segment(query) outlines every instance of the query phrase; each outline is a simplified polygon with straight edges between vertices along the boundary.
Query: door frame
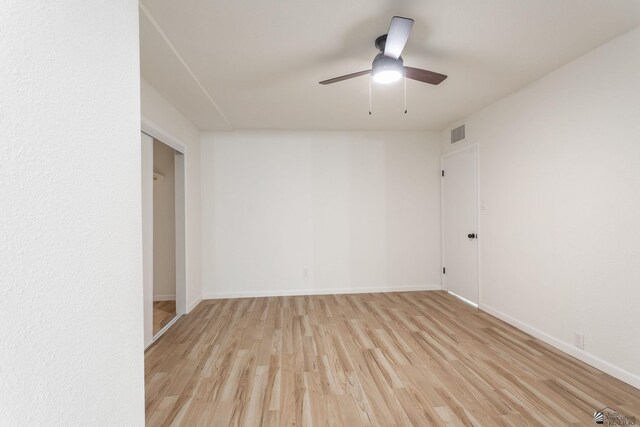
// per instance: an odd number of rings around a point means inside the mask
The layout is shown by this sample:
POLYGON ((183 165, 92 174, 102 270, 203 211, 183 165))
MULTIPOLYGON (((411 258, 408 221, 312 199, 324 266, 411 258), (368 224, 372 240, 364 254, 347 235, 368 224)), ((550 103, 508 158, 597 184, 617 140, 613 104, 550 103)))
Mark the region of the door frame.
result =
MULTIPOLYGON (((480 147, 478 143, 474 142, 443 154, 440 158, 440 171, 444 171, 444 163, 447 158, 454 156, 475 148, 476 152, 476 205, 476 235, 482 234, 481 225, 481 209, 482 205, 480 193, 480 147)), ((440 203, 441 257, 441 277, 442 289, 448 292, 446 284, 446 274, 442 272, 446 267, 445 250, 444 246, 445 236, 444 215, 445 205, 444 201, 445 197, 444 177, 441 176, 440 183, 440 203)), ((463 298, 455 294, 449 293, 479 309, 482 302, 481 269, 481 240, 478 236, 477 241, 477 277, 478 299, 477 304, 463 298)))
MULTIPOLYGON (((152 330, 153 322, 149 325, 145 324, 145 337, 151 336, 151 339, 145 342, 145 349, 152 344, 183 315, 187 313, 187 295, 186 286, 187 282, 186 261, 186 226, 187 208, 186 204, 187 184, 186 176, 187 172, 187 147, 177 138, 147 118, 142 117, 140 131, 174 149, 176 153, 174 157, 175 171, 175 201, 176 253, 176 316, 166 325, 154 335, 152 330), (146 329, 151 328, 150 334, 146 329)), ((142 150, 142 156, 149 156, 148 150, 142 150)), ((141 158, 143 162, 150 159, 141 158)), ((145 305, 144 309, 148 309, 145 305)))

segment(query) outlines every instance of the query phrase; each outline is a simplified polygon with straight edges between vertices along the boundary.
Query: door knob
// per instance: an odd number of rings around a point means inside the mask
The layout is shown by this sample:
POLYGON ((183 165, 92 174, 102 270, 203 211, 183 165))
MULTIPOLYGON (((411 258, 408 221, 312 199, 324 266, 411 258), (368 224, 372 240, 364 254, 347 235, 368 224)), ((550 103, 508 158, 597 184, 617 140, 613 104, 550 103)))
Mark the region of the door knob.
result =
POLYGON ((470 233, 469 235, 468 233, 468 238, 473 239, 477 237, 475 233, 470 233))

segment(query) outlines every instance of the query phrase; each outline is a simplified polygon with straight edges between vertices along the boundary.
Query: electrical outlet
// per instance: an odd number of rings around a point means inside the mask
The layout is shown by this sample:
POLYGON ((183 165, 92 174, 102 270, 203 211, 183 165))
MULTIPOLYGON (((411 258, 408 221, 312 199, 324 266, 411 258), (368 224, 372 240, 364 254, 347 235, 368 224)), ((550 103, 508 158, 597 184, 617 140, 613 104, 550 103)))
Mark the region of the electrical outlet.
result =
POLYGON ((575 346, 581 349, 584 349, 584 334, 583 334, 576 332, 575 335, 575 346))
POLYGON ((304 268, 303 271, 303 277, 306 278, 308 277, 308 268, 304 268))

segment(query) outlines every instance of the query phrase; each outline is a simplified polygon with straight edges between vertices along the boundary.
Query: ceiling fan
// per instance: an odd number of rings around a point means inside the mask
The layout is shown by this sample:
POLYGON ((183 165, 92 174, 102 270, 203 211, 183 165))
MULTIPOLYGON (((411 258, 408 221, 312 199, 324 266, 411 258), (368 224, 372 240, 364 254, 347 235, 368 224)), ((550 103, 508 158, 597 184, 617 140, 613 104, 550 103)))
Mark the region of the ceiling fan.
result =
POLYGON ((404 66, 401 54, 408 39, 414 23, 413 19, 396 16, 394 16, 391 21, 388 33, 378 37, 375 41, 375 47, 380 51, 373 60, 372 69, 358 72, 337 77, 319 82, 320 84, 325 85, 369 74, 371 74, 374 82, 378 83, 387 84, 395 82, 404 76, 407 78, 431 84, 438 85, 448 77, 442 74, 427 70, 404 66))

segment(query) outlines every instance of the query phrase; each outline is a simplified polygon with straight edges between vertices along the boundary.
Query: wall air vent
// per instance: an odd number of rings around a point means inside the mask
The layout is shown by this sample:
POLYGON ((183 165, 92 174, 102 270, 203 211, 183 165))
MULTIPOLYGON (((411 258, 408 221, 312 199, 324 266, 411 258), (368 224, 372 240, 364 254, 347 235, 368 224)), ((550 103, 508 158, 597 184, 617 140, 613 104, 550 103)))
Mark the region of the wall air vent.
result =
POLYGON ((465 139, 465 125, 463 124, 451 130, 451 144, 458 142, 465 139))

